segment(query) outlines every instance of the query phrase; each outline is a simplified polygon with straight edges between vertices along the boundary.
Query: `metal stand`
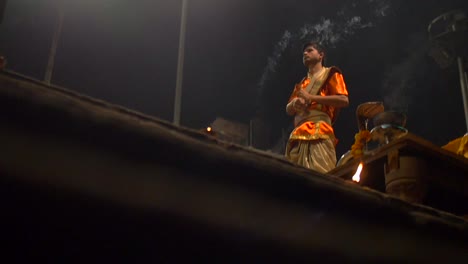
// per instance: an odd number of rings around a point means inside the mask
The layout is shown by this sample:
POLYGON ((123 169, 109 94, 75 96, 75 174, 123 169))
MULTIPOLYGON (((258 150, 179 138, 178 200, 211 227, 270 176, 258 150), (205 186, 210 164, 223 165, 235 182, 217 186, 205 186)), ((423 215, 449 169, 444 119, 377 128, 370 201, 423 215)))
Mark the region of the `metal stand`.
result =
POLYGON ((432 43, 432 47, 430 54, 442 68, 446 68, 450 66, 455 58, 456 58, 458 66, 462 98, 464 106, 464 113, 466 124, 467 134, 468 136, 468 87, 467 74, 465 70, 465 61, 468 57, 468 18, 464 12, 460 10, 454 10, 443 14, 434 19, 429 25, 428 30, 432 43))

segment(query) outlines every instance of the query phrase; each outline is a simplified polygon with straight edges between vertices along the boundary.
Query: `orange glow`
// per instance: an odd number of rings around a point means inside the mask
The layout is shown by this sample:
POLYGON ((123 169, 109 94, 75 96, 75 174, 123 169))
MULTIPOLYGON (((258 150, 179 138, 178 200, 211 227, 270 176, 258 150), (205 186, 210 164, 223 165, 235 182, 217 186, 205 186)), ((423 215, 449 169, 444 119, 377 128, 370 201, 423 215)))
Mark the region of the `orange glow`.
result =
POLYGON ((361 162, 358 167, 356 172, 352 178, 352 180, 356 182, 360 182, 360 177, 363 167, 363 163, 361 162))
POLYGON ((211 133, 212 129, 211 127, 207 127, 206 129, 209 133, 210 131, 211 133))

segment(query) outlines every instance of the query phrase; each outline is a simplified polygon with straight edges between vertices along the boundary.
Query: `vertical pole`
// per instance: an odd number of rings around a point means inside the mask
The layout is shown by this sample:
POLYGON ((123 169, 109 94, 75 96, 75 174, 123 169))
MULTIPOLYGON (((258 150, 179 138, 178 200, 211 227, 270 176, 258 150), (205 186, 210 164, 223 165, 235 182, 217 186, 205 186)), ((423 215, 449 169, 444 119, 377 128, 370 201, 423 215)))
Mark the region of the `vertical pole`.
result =
POLYGON ((46 84, 50 85, 52 77, 55 61, 56 52, 60 38, 63 24, 64 14, 63 5, 58 6, 58 15, 54 33, 50 50, 48 62, 45 74, 44 80, 46 84))
POLYGON ((464 65, 463 58, 458 56, 457 60, 458 64, 460 81, 461 87, 462 96, 464 108, 465 119, 466 123, 467 132, 468 134, 468 87, 466 73, 464 69, 464 65))
POLYGON ((249 121, 249 146, 252 147, 253 147, 253 121, 251 118, 249 121))
POLYGON ((182 0, 181 22, 180 29, 179 45, 178 60, 177 72, 176 83, 175 95, 174 110, 174 118, 173 123, 178 126, 180 125, 181 105, 182 86, 183 80, 184 53, 186 25, 188 0, 182 0))
POLYGON ((4 11, 5 11, 7 3, 7 0, 0 0, 0 24, 2 23, 4 15, 4 11))

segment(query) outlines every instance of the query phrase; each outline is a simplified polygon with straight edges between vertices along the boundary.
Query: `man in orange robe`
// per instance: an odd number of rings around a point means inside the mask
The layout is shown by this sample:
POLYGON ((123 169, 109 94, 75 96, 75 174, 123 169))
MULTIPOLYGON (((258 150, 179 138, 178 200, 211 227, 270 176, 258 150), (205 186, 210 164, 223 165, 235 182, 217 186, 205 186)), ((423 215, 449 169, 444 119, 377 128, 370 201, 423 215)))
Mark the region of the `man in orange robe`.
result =
POLYGON ((295 129, 291 132, 286 149, 285 156, 291 161, 299 165, 324 173, 325 173, 336 167, 336 155, 335 148, 337 141, 334 134, 333 124, 337 117, 339 109, 349 105, 348 92, 341 71, 336 67, 326 67, 323 65, 325 52, 322 46, 316 42, 308 42, 303 47, 303 63, 308 69, 308 74, 300 83, 296 85, 286 107, 286 112, 290 115, 294 116, 294 121, 295 129))

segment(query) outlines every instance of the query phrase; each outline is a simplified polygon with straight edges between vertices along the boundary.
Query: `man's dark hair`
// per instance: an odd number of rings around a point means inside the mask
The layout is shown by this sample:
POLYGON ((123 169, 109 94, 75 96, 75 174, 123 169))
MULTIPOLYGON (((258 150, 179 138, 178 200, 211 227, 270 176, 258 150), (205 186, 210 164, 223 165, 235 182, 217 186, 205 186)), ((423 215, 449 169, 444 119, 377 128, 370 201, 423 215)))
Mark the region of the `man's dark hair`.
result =
POLYGON ((318 42, 316 41, 308 41, 303 45, 302 50, 303 52, 307 47, 311 46, 314 47, 317 51, 324 54, 322 61, 322 65, 324 65, 325 61, 325 57, 326 53, 325 47, 318 42))

